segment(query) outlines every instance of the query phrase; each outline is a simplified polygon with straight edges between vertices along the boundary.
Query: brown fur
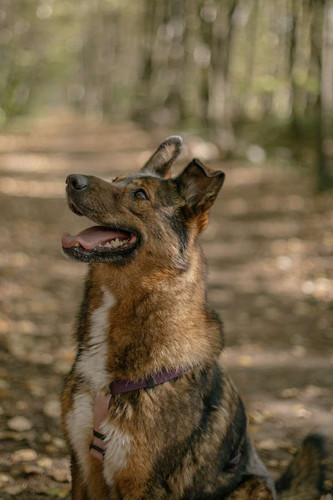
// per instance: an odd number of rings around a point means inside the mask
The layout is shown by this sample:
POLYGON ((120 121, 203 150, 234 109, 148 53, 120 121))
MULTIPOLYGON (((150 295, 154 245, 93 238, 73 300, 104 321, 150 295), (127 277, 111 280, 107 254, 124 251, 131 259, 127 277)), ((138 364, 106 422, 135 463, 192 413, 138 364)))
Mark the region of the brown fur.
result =
POLYGON ((220 355, 224 346, 220 321, 206 304, 205 267, 197 238, 208 223, 209 210, 223 183, 223 174, 203 167, 196 159, 190 163, 178 178, 170 180, 170 167, 180 150, 180 138, 170 138, 161 145, 138 175, 116 178, 111 184, 94 177, 86 177, 88 187, 80 190, 73 188, 73 175, 68 182, 68 199, 70 207, 77 213, 83 214, 99 224, 129 229, 140 236, 140 245, 127 254, 111 255, 68 249, 69 256, 91 263, 77 330, 77 357, 64 389, 62 400, 63 428, 72 453, 73 498, 79 500, 128 499, 188 499, 247 498, 267 500, 275 498, 274 488, 266 470, 256 455, 247 436, 244 408, 235 388, 223 370, 220 355), (115 459, 102 464, 89 454, 89 445, 93 439, 92 411, 96 389, 88 375, 95 376, 95 368, 100 376, 106 374, 106 383, 98 385, 98 391, 105 392, 109 383, 116 379, 135 380, 166 369, 185 371, 181 377, 153 388, 119 395, 112 398, 107 418, 115 459), (94 359, 94 349, 100 349, 99 325, 107 323, 102 353, 106 353, 105 359, 94 359), (241 462, 234 469, 228 465, 235 448, 241 452, 241 462), (106 298, 113 297, 112 305, 103 309, 106 298), (136 198, 137 189, 143 189, 146 197, 136 198))
POLYGON ((266 481, 258 477, 248 477, 246 481, 239 486, 235 491, 228 496, 228 500, 247 500, 252 498, 258 500, 271 500, 273 497, 271 489, 267 485, 266 481))

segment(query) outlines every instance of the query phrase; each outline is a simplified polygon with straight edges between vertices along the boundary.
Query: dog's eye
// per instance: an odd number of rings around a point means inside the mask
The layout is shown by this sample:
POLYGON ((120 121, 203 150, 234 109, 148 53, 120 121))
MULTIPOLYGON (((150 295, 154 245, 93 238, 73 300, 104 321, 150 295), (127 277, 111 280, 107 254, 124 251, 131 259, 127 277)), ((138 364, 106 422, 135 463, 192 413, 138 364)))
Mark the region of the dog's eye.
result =
POLYGON ((148 200, 148 196, 144 190, 143 189, 139 189, 133 192, 134 199, 135 198, 141 200, 148 200))

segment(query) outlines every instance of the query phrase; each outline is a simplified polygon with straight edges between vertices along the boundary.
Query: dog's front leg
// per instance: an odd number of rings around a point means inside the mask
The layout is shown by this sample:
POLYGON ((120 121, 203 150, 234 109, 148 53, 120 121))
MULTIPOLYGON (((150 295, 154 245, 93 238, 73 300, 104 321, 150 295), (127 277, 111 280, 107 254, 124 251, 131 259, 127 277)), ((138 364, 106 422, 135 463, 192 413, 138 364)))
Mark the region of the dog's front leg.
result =
POLYGON ((72 500, 89 500, 89 499, 86 488, 84 485, 84 481, 83 481, 81 472, 74 456, 75 455, 72 455, 71 460, 71 466, 72 488, 72 500))

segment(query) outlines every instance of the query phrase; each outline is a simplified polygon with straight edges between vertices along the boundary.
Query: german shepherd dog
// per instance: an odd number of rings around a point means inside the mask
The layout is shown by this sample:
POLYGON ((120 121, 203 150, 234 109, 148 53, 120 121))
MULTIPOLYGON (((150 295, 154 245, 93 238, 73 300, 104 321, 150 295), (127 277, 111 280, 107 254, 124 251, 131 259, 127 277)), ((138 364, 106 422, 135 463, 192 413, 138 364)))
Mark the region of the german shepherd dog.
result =
POLYGON ((64 233, 62 243, 65 255, 90 265, 77 326, 77 355, 63 392, 62 401, 63 428, 71 452, 72 498, 76 500, 135 499, 158 500, 276 499, 277 492, 287 491, 288 498, 317 498, 321 484, 322 438, 316 434, 307 438, 298 454, 280 480, 275 485, 255 451, 247 433, 246 415, 244 406, 232 382, 223 369, 221 358, 223 339, 221 323, 216 313, 206 303, 206 271, 198 237, 208 224, 209 211, 223 184, 224 174, 206 167, 197 159, 192 160, 179 176, 172 178, 169 169, 181 150, 182 139, 174 135, 163 142, 139 172, 107 182, 93 176, 71 175, 66 178, 68 206, 75 214, 87 217, 97 225, 74 236, 64 233))

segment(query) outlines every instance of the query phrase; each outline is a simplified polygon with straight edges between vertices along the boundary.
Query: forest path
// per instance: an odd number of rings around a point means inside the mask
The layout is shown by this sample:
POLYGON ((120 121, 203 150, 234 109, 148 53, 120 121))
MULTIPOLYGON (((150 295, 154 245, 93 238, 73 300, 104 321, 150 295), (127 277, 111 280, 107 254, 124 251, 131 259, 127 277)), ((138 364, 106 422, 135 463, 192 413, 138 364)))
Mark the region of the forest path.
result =
MULTIPOLYGON (((269 164, 255 165, 242 162, 227 162, 221 166, 227 175, 225 186, 212 212, 211 223, 202 237, 202 243, 209 265, 209 300, 224 320, 226 340, 225 362, 247 405, 251 432, 260 454, 274 475, 283 468, 302 438, 309 432, 319 431, 333 437, 333 372, 332 283, 333 211, 329 194, 313 195, 310 173, 299 168, 269 164)), ((119 126, 103 125, 63 112, 55 116, 27 121, 0 135, 0 241, 1 305, 0 328, 0 417, 2 421, 0 459, 0 498, 37 498, 41 496, 66 498, 69 492, 67 451, 59 425, 59 398, 65 374, 69 371, 73 357, 72 327, 81 297, 85 265, 67 261, 61 253, 60 239, 63 231, 76 232, 87 226, 87 222, 73 215, 67 208, 64 197, 64 180, 68 173, 88 173, 107 178, 138 169, 163 136, 154 137, 130 124, 119 126)))

